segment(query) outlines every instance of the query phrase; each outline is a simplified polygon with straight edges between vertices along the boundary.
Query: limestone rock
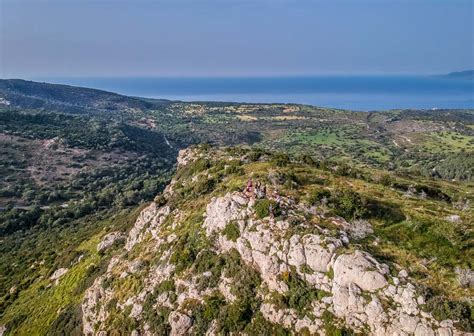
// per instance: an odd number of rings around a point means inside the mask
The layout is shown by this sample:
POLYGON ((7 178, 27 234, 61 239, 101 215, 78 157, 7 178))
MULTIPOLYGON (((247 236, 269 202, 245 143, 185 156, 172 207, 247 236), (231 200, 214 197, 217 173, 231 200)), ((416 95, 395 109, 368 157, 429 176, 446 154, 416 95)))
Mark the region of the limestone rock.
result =
POLYGON ((59 282, 59 279, 63 276, 68 272, 68 269, 66 268, 59 268, 52 274, 50 278, 51 280, 55 280, 55 281, 56 286, 59 282))
POLYGON ((97 246, 97 251, 100 252, 104 251, 109 248, 113 246, 115 244, 121 241, 125 240, 125 236, 123 233, 119 232, 111 232, 104 236, 102 240, 97 246))
POLYGON ((384 276, 388 272, 374 259, 366 253, 359 251, 353 252, 355 253, 341 255, 337 258, 334 264, 334 281, 341 286, 349 285, 350 283, 354 283, 363 290, 368 291, 373 291, 384 287, 388 285, 388 283, 384 276))
POLYGON ((197 154, 196 150, 191 148, 187 148, 179 151, 177 159, 178 167, 180 167, 184 166, 193 161, 196 159, 196 154, 197 154))
POLYGON ((169 316, 168 321, 171 327, 171 331, 170 335, 173 336, 178 336, 189 335, 188 330, 191 328, 192 324, 192 319, 188 316, 184 314, 177 312, 171 312, 169 316))
POLYGON ((455 271, 457 279, 460 285, 464 287, 474 287, 474 271, 470 269, 464 269, 457 267, 456 267, 455 271))
POLYGON ((216 231, 224 229, 227 224, 232 220, 240 218, 241 214, 242 206, 246 204, 246 200, 242 196, 238 195, 227 194, 226 196, 218 198, 214 198, 208 205, 206 209, 206 218, 204 224, 207 234, 211 234, 216 231))

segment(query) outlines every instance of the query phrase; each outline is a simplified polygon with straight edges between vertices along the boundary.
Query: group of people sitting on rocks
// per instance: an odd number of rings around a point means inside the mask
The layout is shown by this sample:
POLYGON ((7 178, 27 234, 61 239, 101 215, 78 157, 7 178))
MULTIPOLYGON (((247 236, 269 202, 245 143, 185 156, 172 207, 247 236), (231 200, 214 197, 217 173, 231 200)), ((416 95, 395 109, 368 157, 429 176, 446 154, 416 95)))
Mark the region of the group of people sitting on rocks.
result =
POLYGON ((279 193, 276 187, 271 194, 269 192, 267 195, 267 186, 259 181, 253 182, 252 178, 249 178, 246 185, 244 189, 244 195, 248 198, 258 199, 262 199, 266 198, 276 201, 269 204, 269 212, 272 218, 276 210, 277 209, 281 209, 282 203, 282 198, 279 193))
POLYGON ((278 203, 280 203, 281 199, 281 197, 278 191, 278 189, 274 189, 271 195, 267 195, 267 186, 263 184, 259 181, 257 180, 255 184, 255 186, 252 179, 253 178, 249 178, 246 185, 244 189, 244 194, 249 198, 263 199, 267 197, 273 199, 278 203))
POLYGON ((262 185, 261 181, 256 180, 255 187, 251 178, 249 178, 244 192, 247 197, 251 198, 262 199, 266 197, 267 193, 267 189, 266 185, 262 185))

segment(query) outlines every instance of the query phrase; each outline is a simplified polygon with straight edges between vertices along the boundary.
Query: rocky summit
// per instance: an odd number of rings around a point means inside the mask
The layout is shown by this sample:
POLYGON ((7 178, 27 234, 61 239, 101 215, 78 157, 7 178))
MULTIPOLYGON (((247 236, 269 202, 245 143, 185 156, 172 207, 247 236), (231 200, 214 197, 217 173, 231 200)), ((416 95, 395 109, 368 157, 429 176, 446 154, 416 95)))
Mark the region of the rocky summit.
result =
MULTIPOLYGON (((150 204, 143 208, 126 236, 119 232, 112 232, 104 236, 96 249, 101 253, 112 253, 105 270, 87 289, 81 303, 83 332, 87 335, 114 335, 118 334, 143 335, 280 335, 291 334, 314 335, 468 335, 465 322, 450 315, 440 314, 436 304, 441 296, 432 295, 438 285, 411 273, 416 270, 410 264, 417 256, 407 257, 405 250, 397 254, 387 238, 377 236, 377 228, 381 223, 406 221, 409 215, 401 205, 377 203, 375 198, 368 201, 349 189, 363 188, 370 194, 373 181, 357 173, 355 178, 337 176, 334 167, 316 167, 316 163, 296 163, 284 156, 238 149, 213 149, 193 147, 179 152, 177 173, 165 190, 150 204), (341 193, 334 188, 349 188, 341 193)), ((404 202, 407 196, 393 189, 388 192, 404 202)), ((426 269, 426 278, 436 277, 426 269)), ((63 271, 53 279, 60 282, 63 271)), ((430 201, 409 196, 421 202, 430 201)))

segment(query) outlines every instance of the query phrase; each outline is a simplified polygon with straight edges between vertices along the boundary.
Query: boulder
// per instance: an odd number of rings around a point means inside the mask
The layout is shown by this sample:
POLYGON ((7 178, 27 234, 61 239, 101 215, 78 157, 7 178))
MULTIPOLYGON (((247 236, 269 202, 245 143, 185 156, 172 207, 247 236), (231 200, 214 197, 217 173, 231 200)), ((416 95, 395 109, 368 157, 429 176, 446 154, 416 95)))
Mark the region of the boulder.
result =
POLYGON ((341 286, 346 286, 352 283, 356 284, 360 288, 365 291, 375 291, 388 285, 388 283, 384 276, 387 272, 376 260, 366 253, 359 251, 357 251, 351 254, 344 254, 339 256, 334 263, 334 282, 341 286))
POLYGON ((54 272, 50 278, 51 280, 55 280, 55 281, 56 286, 59 282, 59 279, 63 276, 68 272, 68 269, 66 268, 59 268, 54 272))
POLYGON ((338 247, 342 246, 342 242, 336 239, 329 238, 325 239, 313 234, 308 234, 310 235, 305 235, 302 239, 302 244, 303 244, 306 263, 312 270, 325 273, 329 270, 329 265, 333 255, 338 247))

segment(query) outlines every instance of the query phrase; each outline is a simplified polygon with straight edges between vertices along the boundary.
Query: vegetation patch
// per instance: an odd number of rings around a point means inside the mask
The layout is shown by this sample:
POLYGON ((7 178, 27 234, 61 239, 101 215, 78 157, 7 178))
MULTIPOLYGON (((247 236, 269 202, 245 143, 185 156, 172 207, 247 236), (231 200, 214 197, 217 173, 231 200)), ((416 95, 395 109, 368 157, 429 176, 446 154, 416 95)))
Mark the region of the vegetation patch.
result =
POLYGON ((275 216, 275 217, 279 215, 280 214, 280 210, 278 205, 275 201, 268 199, 263 199, 259 200, 256 200, 254 207, 255 212, 256 216, 258 219, 262 219, 271 215, 275 216))
POLYGON ((240 232, 239 227, 236 221, 230 221, 225 227, 222 232, 228 240, 234 241, 235 243, 240 236, 240 232))

